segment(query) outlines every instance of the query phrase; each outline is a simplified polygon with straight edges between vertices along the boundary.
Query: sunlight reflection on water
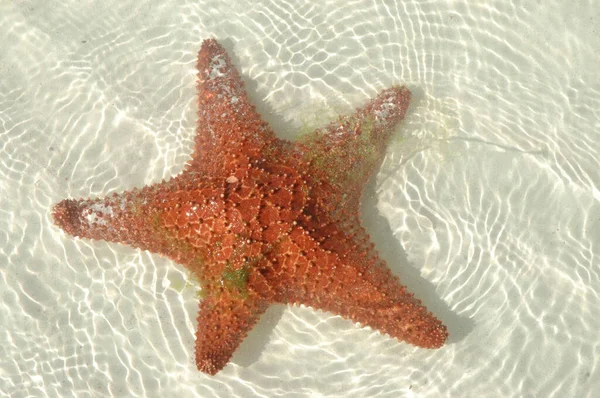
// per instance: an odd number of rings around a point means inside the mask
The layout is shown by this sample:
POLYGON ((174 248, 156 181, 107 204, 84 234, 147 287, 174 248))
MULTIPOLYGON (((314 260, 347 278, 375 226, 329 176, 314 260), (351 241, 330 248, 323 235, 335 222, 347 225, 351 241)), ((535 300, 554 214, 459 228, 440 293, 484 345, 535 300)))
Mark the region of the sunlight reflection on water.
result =
POLYGON ((298 396, 358 397, 595 396, 600 389, 596 352, 599 302, 600 175, 597 171, 600 150, 597 139, 600 86, 597 69, 598 40, 591 37, 598 28, 590 5, 570 12, 566 2, 555 1, 541 5, 490 1, 474 4, 467 2, 329 3, 321 9, 299 2, 223 3, 129 1, 80 6, 18 2, 0 4, 1 72, 0 83, 0 275, 3 280, 0 335, 0 392, 13 397, 38 396, 298 396), (310 308, 272 307, 224 371, 212 379, 196 371, 193 356, 197 305, 196 286, 182 268, 155 256, 116 245, 67 238, 51 224, 49 208, 63 197, 100 196, 168 178, 180 171, 191 151, 195 119, 195 57, 201 41, 209 36, 222 39, 247 83, 250 98, 282 137, 291 138, 320 125, 339 112, 347 112, 389 85, 406 83, 415 94, 411 109, 363 203, 363 219, 383 257, 411 290, 450 327, 450 344, 437 351, 420 350, 310 308))

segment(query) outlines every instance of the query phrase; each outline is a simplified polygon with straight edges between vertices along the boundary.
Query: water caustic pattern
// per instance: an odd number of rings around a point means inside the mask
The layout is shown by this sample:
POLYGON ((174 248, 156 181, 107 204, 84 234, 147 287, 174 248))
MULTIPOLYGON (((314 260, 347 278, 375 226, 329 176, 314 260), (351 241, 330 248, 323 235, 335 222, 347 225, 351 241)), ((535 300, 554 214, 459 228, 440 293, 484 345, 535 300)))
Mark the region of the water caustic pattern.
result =
POLYGON ((410 91, 402 86, 387 89, 353 115, 342 117, 294 144, 278 139, 249 102, 241 80, 224 49, 214 39, 204 41, 198 56, 199 84, 199 117, 195 151, 184 172, 168 181, 105 198, 81 200, 64 200, 55 206, 53 216, 56 224, 72 236, 118 242, 158 253, 186 266, 200 282, 202 292, 196 340, 196 362, 199 370, 213 375, 221 370, 270 303, 305 304, 314 308, 332 312, 420 347, 439 348, 447 338, 447 330, 391 273, 377 254, 359 220, 358 211, 362 187, 382 158, 394 128, 404 117, 410 101, 410 91))
MULTIPOLYGON (((597 2, 545 1, 326 1, 318 4, 301 0, 228 1, 220 0, 124 0, 116 2, 62 2, 0 1, 0 359, 0 396, 21 397, 356 397, 396 398, 401 397, 595 397, 599 395, 598 334, 600 327, 600 150, 598 136, 600 115, 599 26, 597 2), (196 61, 203 37, 230 38, 223 42, 246 84, 248 96, 277 135, 310 147, 311 131, 363 104, 387 87, 406 83, 412 91, 411 105, 362 198, 360 217, 386 266, 448 327, 449 338, 440 350, 421 349, 335 315, 306 306, 270 305, 223 369, 215 377, 196 370, 194 347, 199 303, 197 276, 166 258, 122 245, 67 237, 53 222, 52 207, 64 198, 106 197, 178 175, 193 151, 197 116, 196 61)), ((222 282, 232 293, 246 294, 248 270, 229 266, 221 269, 222 282)), ((83 222, 99 223, 122 205, 109 208, 100 202, 83 222)), ((180 214, 174 210, 163 228, 178 229, 180 214)), ((241 181, 224 175, 221 191, 241 181)), ((273 168, 271 177, 293 173, 273 168)))

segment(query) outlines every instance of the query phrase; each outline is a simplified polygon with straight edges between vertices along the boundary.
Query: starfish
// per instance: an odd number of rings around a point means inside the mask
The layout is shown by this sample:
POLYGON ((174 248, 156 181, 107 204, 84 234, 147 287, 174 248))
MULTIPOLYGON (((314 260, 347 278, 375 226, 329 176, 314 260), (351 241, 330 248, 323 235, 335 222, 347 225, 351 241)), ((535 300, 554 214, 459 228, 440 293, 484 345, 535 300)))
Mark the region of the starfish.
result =
POLYGON ((214 375, 228 363, 233 353, 271 303, 301 304, 333 313, 419 347, 436 348, 442 346, 448 336, 446 328, 401 284, 378 255, 360 221, 359 206, 363 187, 384 156, 387 143, 396 125, 404 118, 412 93, 405 87, 395 86, 384 90, 362 108, 292 142, 277 138, 249 101, 240 76, 223 47, 213 39, 204 40, 198 55, 198 122, 193 155, 182 172, 169 180, 103 198, 73 200, 67 198, 54 206, 53 215, 54 223, 72 236, 120 243, 157 253, 185 266, 199 282, 201 289, 195 352, 196 365, 200 371, 214 375))

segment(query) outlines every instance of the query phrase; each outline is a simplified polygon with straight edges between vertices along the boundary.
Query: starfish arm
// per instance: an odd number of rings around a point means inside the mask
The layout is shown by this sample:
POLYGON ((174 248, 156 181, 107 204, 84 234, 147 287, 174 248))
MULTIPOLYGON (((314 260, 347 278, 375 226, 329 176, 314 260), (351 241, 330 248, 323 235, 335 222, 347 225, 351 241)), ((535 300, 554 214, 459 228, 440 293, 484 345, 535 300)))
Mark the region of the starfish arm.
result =
POLYGON ((338 211, 342 212, 337 219, 342 220, 358 210, 362 188, 372 173, 383 159, 387 145, 396 125, 404 118, 410 102, 411 94, 408 88, 395 86, 381 92, 365 106, 349 116, 342 117, 328 126, 304 137, 295 146, 309 163, 308 174, 311 185, 323 187, 315 192, 315 196, 321 199, 321 204, 326 208, 325 212, 338 211))
POLYGON ((209 296, 201 302, 199 312, 195 354, 197 367, 201 371, 213 375, 220 371, 229 361, 233 353, 247 335, 249 331, 256 323, 261 315, 267 308, 266 302, 249 298, 244 298, 235 293, 231 293, 225 290, 213 296, 209 296))
POLYGON ((437 348, 443 345, 448 335, 446 327, 427 310, 418 299, 414 298, 385 265, 367 240, 351 239, 340 231, 331 235, 325 240, 314 239, 309 232, 297 227, 281 244, 281 249, 272 264, 278 264, 282 268, 272 271, 276 276, 282 302, 303 304, 337 314, 365 326, 369 326, 398 339, 423 348, 437 348))
POLYGON ((248 164, 263 157, 269 146, 278 141, 267 123, 263 121, 251 103, 244 88, 244 84, 224 48, 213 39, 204 40, 198 56, 198 101, 199 105, 197 131, 195 142, 195 149, 186 169, 209 176, 226 178, 232 176, 241 178, 248 164))
POLYGON ((120 243, 157 253, 181 263, 192 263, 199 256, 197 248, 190 245, 188 237, 190 233, 189 221, 199 213, 206 213, 205 209, 224 192, 215 182, 209 179, 184 180, 175 178, 168 181, 102 198, 90 199, 66 199, 55 205, 52 214, 55 224, 69 234, 76 237, 120 243), (198 210, 192 212, 192 208, 197 204, 198 210), (208 199, 212 199, 208 206, 204 206, 208 199))
POLYGON ((353 321, 380 331, 398 339, 422 348, 440 348, 446 340, 448 335, 446 328, 432 313, 428 312, 424 305, 410 293, 387 268, 380 266, 375 266, 366 271, 360 271, 353 265, 338 266, 330 275, 332 279, 325 289, 311 290, 303 303, 340 315, 353 321))
MULTIPOLYGON (((68 234, 75 237, 114 242, 125 243, 136 246, 136 241, 142 242, 149 232, 142 224, 137 229, 130 226, 139 224, 133 203, 129 196, 135 196, 136 192, 132 191, 101 198, 89 199, 65 199, 54 206, 52 215, 55 224, 68 234)), ((148 245, 138 244, 137 246, 146 249, 148 245)))

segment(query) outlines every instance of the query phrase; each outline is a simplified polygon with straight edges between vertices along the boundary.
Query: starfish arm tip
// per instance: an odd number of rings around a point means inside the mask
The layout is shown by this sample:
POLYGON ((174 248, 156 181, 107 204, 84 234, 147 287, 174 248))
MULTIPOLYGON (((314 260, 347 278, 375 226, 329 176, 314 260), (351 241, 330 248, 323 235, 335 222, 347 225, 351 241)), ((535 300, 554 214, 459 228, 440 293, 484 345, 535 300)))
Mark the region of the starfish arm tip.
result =
POLYGON ((224 355, 217 351, 210 353, 201 352, 198 350, 196 350, 196 363, 198 370, 202 372, 213 376, 223 369, 228 362, 231 356, 224 355))
POLYGON ((70 235, 77 237, 81 235, 81 228, 82 226, 80 218, 80 207, 76 200, 66 199, 56 204, 52 211, 52 217, 55 225, 70 235))
POLYGON ((200 310, 198 316, 198 326, 196 338, 195 360, 198 369, 206 374, 214 375, 224 368, 230 360, 234 352, 245 338, 260 316, 266 310, 266 302, 259 302, 239 296, 233 295, 227 292, 220 292, 208 296, 200 304, 200 310))

